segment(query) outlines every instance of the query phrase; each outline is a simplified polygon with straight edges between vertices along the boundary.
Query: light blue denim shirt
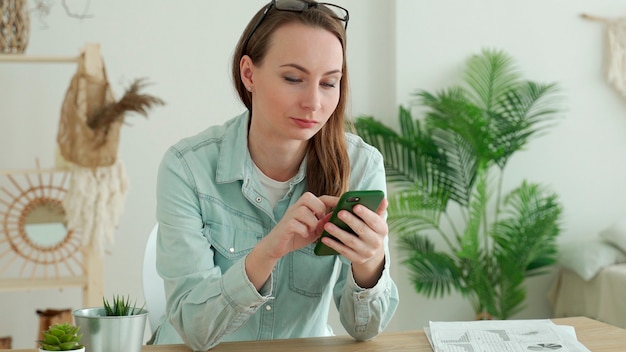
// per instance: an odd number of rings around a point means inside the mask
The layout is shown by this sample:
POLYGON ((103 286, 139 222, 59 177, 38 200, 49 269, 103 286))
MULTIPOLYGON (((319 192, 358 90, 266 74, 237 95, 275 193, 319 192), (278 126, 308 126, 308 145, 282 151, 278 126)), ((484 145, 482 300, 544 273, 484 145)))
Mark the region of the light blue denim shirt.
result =
MULTIPOLYGON (((389 274, 390 257, 387 240, 385 270, 375 287, 363 290, 354 282, 350 262, 341 256, 316 256, 313 252, 314 244, 291 253, 280 259, 263 288, 258 292, 246 276, 244 265, 246 255, 277 223, 288 209, 305 191, 305 161, 291 182, 287 195, 272 208, 264 196, 247 147, 248 112, 218 126, 214 126, 194 136, 181 140, 165 153, 159 169, 157 187, 157 218, 159 225, 157 244, 157 270, 164 280, 167 299, 167 319, 163 319, 154 342, 158 344, 184 343, 194 350, 204 351, 223 341, 257 340, 325 336, 334 334, 328 323, 329 306, 333 298, 339 312, 341 322, 349 334, 359 341, 374 338, 387 326, 398 304, 398 291, 389 274)), ((387 191, 382 155, 355 135, 347 133, 346 138, 351 167, 350 190, 379 189, 387 191)))

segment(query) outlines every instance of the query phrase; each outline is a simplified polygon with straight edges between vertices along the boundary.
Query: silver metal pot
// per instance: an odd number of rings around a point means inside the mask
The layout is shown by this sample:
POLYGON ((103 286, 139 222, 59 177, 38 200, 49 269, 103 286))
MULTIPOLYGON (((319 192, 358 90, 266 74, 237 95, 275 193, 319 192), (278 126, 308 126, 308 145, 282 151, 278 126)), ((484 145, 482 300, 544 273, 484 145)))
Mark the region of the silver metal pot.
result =
POLYGON ((75 325, 80 327, 79 333, 84 334, 81 343, 85 345, 87 351, 92 352, 141 352, 141 348, 143 344, 146 322, 148 315, 148 311, 144 309, 137 309, 135 314, 127 316, 106 316, 104 308, 100 307, 94 308, 84 308, 73 311, 75 325))

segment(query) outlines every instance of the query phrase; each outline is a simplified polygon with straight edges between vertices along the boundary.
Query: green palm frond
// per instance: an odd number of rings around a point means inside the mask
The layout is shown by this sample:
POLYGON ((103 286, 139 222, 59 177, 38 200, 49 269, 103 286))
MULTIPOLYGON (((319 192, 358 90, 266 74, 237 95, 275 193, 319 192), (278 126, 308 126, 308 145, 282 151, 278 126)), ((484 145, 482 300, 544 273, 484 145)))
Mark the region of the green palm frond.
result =
POLYGON ((461 285, 459 278, 460 274, 454 260, 448 254, 433 252, 416 252, 403 262, 411 271, 411 280, 417 292, 423 294, 427 297, 441 297, 451 293, 453 289, 460 289, 461 285))
POLYGON ((553 84, 541 84, 533 82, 524 82, 506 94, 500 102, 500 108, 493 114, 491 130, 496 140, 496 145, 500 146, 495 161, 502 170, 511 156, 516 152, 523 149, 528 142, 534 137, 538 137, 545 131, 554 125, 558 110, 553 107, 560 101, 557 87, 553 84))
POLYGON ((361 117, 355 121, 354 127, 357 133, 375 147, 383 154, 388 181, 394 183, 399 187, 408 187, 415 183, 418 179, 418 174, 424 172, 420 170, 424 167, 422 162, 415 152, 416 146, 408 139, 404 138, 391 129, 380 122, 375 120, 371 117, 361 117))
POLYGON ((454 100, 449 96, 440 95, 439 105, 431 105, 425 122, 429 136, 443 156, 437 160, 445 163, 445 167, 439 167, 442 171, 446 172, 447 180, 455 189, 454 198, 461 204, 466 205, 469 199, 477 165, 488 153, 486 146, 486 137, 480 134, 486 124, 480 112, 462 101, 454 100))
POLYGON ((396 193, 389 198, 388 216, 392 232, 398 233, 410 233, 436 229, 440 221, 441 215, 446 205, 440 202, 445 202, 445 198, 438 198, 434 197, 430 198, 427 196, 415 191, 404 191, 406 192, 396 193), (420 204, 420 208, 416 209, 415 204, 420 204))
POLYGON ((432 241, 426 236, 416 232, 417 233, 406 233, 399 236, 399 246, 400 250, 405 251, 405 254, 411 255, 415 252, 423 253, 427 253, 434 252, 435 247, 432 241))
POLYGON ((414 187, 418 183, 424 192, 445 193, 450 183, 446 176, 449 172, 449 166, 444 162, 445 156, 428 134, 422 131, 418 120, 413 125, 407 120, 412 120, 410 113, 407 109, 400 107, 400 119, 403 123, 405 136, 397 133, 380 122, 375 120, 371 117, 360 117, 355 122, 355 129, 361 137, 380 151, 384 158, 387 177, 387 181, 401 190, 414 187))
POLYGON ((500 50, 483 49, 480 54, 472 55, 467 63, 464 79, 464 83, 470 88, 469 90, 470 101, 484 111, 494 111, 494 108, 506 93, 516 87, 522 79, 519 69, 514 64, 513 59, 500 50))
POLYGON ((495 246, 504 257, 514 257, 519 266, 529 274, 533 274, 534 270, 554 263, 556 259, 557 247, 556 239, 560 231, 558 220, 561 214, 562 210, 555 194, 546 190, 538 184, 529 184, 525 181, 521 186, 511 192, 505 199, 504 218, 495 225, 494 234, 495 246))

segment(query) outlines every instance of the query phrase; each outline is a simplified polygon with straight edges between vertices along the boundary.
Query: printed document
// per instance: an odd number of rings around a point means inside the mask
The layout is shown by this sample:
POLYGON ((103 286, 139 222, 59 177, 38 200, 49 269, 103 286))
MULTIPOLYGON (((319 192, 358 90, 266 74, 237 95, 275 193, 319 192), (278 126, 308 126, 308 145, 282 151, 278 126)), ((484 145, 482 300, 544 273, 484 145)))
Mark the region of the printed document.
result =
POLYGON ((428 337, 434 352, 529 352, 544 351, 567 352, 592 352, 578 341, 573 327, 554 324, 550 319, 530 319, 528 320, 500 320, 453 322, 430 322, 429 327, 424 329, 428 337))

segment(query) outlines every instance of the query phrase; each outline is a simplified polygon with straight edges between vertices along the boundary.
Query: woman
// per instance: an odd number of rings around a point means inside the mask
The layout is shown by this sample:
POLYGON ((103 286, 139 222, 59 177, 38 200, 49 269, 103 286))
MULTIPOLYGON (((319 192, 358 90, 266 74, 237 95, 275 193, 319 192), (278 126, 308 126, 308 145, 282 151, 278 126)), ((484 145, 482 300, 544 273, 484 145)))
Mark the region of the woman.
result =
POLYGON ((397 289, 390 276, 385 199, 375 213, 362 206, 354 206, 354 214, 340 212, 341 219, 359 235, 351 235, 328 222, 329 213, 342 193, 350 189, 387 189, 381 154, 358 137, 344 131, 344 114, 348 89, 345 53, 345 30, 349 18, 347 10, 335 5, 296 0, 287 1, 273 0, 254 16, 241 36, 233 57, 233 76, 235 87, 247 110, 244 114, 181 141, 167 151, 159 169, 157 192, 157 219, 159 223, 157 268, 165 283, 168 312, 155 337, 155 343, 184 343, 194 350, 206 350, 223 341, 326 336, 334 334, 327 323, 329 306, 333 298, 338 309, 342 326, 357 340, 372 339, 386 327, 398 303, 397 289), (337 256, 316 256, 312 250, 324 229, 338 239, 324 238, 323 243, 341 254, 337 256))

